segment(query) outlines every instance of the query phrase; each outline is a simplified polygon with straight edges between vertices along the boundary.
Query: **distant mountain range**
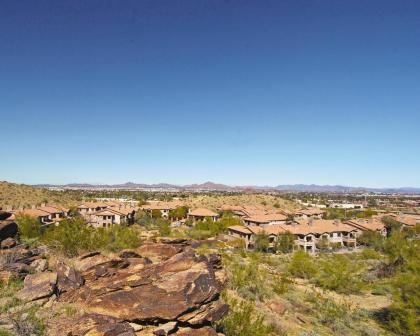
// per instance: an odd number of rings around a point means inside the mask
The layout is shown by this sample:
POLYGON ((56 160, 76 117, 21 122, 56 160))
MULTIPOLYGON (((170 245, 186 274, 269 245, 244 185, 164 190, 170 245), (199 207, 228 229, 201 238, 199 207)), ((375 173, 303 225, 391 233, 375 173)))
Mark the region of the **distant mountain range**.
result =
POLYGON ((231 186, 208 181, 201 184, 179 185, 164 183, 152 184, 148 184, 129 182, 122 184, 96 184, 74 183, 62 185, 42 184, 34 185, 35 187, 46 188, 82 189, 131 189, 176 190, 205 191, 235 191, 254 190, 267 191, 312 192, 350 193, 357 192, 397 193, 420 193, 420 188, 409 187, 393 188, 376 188, 356 187, 336 185, 296 184, 288 185, 266 186, 231 186))

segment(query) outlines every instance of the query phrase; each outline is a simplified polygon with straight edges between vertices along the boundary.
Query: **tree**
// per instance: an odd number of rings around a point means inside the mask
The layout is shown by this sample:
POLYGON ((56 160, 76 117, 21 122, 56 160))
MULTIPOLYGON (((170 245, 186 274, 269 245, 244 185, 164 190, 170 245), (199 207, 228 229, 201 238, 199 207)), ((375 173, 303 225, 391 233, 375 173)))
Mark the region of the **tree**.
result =
POLYGON ((152 212, 151 216, 156 219, 157 218, 162 218, 162 214, 160 210, 156 209, 153 209, 152 212))
POLYGON ((380 233, 376 231, 366 230, 365 232, 364 230, 360 236, 357 240, 359 244, 366 246, 371 247, 378 251, 382 250, 384 242, 384 238, 383 237, 380 233))
POLYGON ((188 213, 188 209, 186 206, 182 206, 172 210, 169 213, 169 218, 173 219, 171 220, 177 219, 186 218, 188 213))
POLYGON ((18 227, 19 233, 22 238, 29 239, 38 238, 41 236, 42 232, 41 225, 40 221, 36 218, 31 216, 25 215, 20 215, 16 216, 16 221, 18 225, 18 227))
POLYGON ((387 217, 382 218, 382 222, 383 222, 387 230, 387 236, 390 237, 393 232, 401 230, 402 226, 402 224, 391 217, 385 216, 387 217))
POLYGON ((158 219, 157 221, 157 225, 159 232, 160 236, 169 236, 171 233, 170 223, 166 220, 158 219))
POLYGON ((309 279, 316 275, 317 269, 312 257, 307 253, 301 250, 295 252, 290 262, 288 270, 290 274, 296 277, 307 279, 309 279))
POLYGON ((293 251, 294 246, 295 242, 295 237, 290 231, 286 231, 285 233, 279 235, 277 241, 275 245, 275 250, 279 252, 285 253, 289 253, 293 251))
POLYGON ((256 234, 254 240, 254 247, 257 251, 264 252, 268 250, 269 246, 269 238, 267 234, 263 233, 258 233, 260 234, 256 234))

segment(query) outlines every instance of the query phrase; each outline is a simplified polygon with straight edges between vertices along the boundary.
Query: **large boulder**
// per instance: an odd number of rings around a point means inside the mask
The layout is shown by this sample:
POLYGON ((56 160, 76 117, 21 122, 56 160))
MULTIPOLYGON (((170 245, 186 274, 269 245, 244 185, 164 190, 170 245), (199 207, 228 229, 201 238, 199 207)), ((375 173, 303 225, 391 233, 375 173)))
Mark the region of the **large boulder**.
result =
POLYGON ((70 290, 79 288, 84 285, 85 280, 84 279, 80 272, 78 272, 75 268, 71 267, 66 264, 62 262, 58 262, 56 266, 56 270, 58 279, 58 287, 60 292, 66 292, 70 290))
POLYGON ((98 314, 85 314, 80 316, 64 317, 52 320, 48 326, 48 336, 61 336, 63 335, 80 336, 136 336, 133 328, 130 324, 119 319, 98 314))
POLYGON ((10 237, 11 238, 15 237, 18 232, 18 227, 16 223, 16 222, 9 220, 0 220, 0 241, 4 240, 10 237))
POLYGON ((140 270, 131 268, 106 270, 106 275, 90 281, 77 290, 66 293, 62 300, 76 302, 89 312, 113 317, 119 319, 143 323, 154 323, 172 321, 181 321, 188 324, 202 324, 214 321, 216 316, 220 317, 226 310, 210 303, 218 299, 222 288, 221 284, 217 280, 212 265, 206 257, 199 257, 190 251, 176 254, 164 262, 146 265, 140 270), (196 317, 192 312, 197 311, 196 317))
POLYGON ((17 292, 16 297, 23 301, 32 301, 48 297, 55 293, 56 289, 57 281, 57 273, 49 272, 45 272, 43 273, 31 274, 26 276, 24 280, 24 288, 17 292))
POLYGON ((145 244, 137 249, 137 253, 142 256, 148 258, 154 262, 160 262, 166 260, 183 251, 183 247, 181 246, 166 244, 145 244))
POLYGON ((203 327, 201 328, 196 329, 188 328, 181 328, 175 333, 172 335, 181 336, 218 336, 217 332, 213 329, 209 327, 203 327))
POLYGON ((3 220, 5 220, 12 216, 12 213, 5 211, 1 210, 1 207, 0 209, 0 218, 1 222, 3 220))
POLYGON ((15 247, 16 245, 17 244, 15 239, 10 237, 9 237, 0 242, 0 249, 9 249, 15 247))

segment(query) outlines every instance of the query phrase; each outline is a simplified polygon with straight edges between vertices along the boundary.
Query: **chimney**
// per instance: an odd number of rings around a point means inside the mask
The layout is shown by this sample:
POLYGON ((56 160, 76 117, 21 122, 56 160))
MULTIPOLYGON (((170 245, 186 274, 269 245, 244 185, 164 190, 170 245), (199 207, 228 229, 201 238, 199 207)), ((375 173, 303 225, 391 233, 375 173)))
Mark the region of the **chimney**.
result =
POLYGON ((313 226, 314 222, 314 219, 313 218, 309 218, 308 223, 309 226, 313 226))
POLYGON ((369 218, 368 221, 369 224, 372 224, 373 222, 373 218, 369 218))
POLYGON ((334 223, 337 227, 340 223, 341 222, 340 219, 336 219, 335 218, 334 223))
POLYGON ((35 209, 36 207, 33 203, 31 206, 31 209, 35 209))
POLYGON ((46 205, 45 201, 44 203, 41 203, 41 207, 45 207, 46 205))

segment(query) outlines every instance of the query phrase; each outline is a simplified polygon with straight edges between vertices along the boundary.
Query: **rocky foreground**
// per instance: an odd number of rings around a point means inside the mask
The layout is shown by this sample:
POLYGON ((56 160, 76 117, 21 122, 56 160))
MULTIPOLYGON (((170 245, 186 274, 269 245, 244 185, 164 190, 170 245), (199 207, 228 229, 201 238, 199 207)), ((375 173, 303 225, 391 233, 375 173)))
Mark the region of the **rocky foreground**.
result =
POLYGON ((35 305, 41 307, 38 312, 47 322, 47 335, 98 336, 165 335, 218 335, 211 325, 227 312, 228 306, 218 301, 225 282, 225 275, 220 266, 220 258, 216 255, 208 257, 198 256, 186 240, 166 240, 156 243, 146 244, 135 250, 126 250, 117 255, 110 256, 95 252, 71 259, 62 260, 53 256, 47 248, 31 248, 16 242, 15 237, 17 230, 16 224, 3 216, 0 222, 0 281, 6 282, 15 277, 24 278, 24 286, 15 294, 21 304, 0 315, 0 328, 7 329, 18 334, 19 324, 15 316, 21 310, 35 305), (58 314, 62 307, 73 307, 74 314, 58 314))

